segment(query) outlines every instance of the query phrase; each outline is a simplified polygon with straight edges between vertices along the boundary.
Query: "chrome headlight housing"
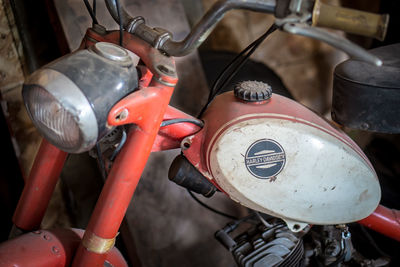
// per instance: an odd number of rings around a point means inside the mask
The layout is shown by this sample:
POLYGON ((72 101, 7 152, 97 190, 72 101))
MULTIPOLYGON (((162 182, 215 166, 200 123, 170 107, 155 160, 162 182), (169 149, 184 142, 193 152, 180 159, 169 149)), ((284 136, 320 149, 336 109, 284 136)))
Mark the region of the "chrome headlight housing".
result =
POLYGON ((138 85, 138 74, 131 54, 121 47, 108 43, 98 43, 87 50, 81 50, 63 57, 45 66, 32 74, 25 82, 23 89, 23 99, 29 115, 39 132, 52 144, 69 153, 79 153, 90 150, 96 143, 100 139, 112 129, 107 124, 108 111, 122 98, 136 89, 138 85))

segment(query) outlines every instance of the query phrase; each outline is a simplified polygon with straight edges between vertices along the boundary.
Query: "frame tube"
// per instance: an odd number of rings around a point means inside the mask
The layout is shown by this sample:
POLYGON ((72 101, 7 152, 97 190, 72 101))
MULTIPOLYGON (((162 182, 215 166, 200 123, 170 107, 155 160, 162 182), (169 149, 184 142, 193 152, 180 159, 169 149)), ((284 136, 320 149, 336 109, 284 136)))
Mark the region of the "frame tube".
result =
MULTIPOLYGON (((200 127, 191 123, 184 122, 182 123, 178 123, 163 127, 159 131, 154 143, 152 150, 152 152, 165 150, 179 148, 182 140, 185 138, 194 134, 201 130, 200 127)), ((168 107, 163 120, 167 120, 179 118, 191 119, 195 119, 195 118, 173 107, 169 106, 168 107)))
POLYGON ((379 205, 375 211, 371 215, 364 219, 358 222, 359 223, 369 228, 400 242, 400 211, 392 209, 387 208, 381 205, 379 205))
MULTIPOLYGON (((132 94, 131 102, 137 102, 136 108, 135 121, 136 125, 132 127, 128 134, 127 140, 119 155, 118 155, 104 186, 88 225, 83 240, 93 239, 93 238, 105 240, 114 239, 116 236, 121 223, 145 166, 153 145, 173 91, 173 87, 169 87, 158 84, 157 87, 150 87, 142 89, 132 94), (157 94, 150 93, 156 89, 157 89, 157 94)), ((95 253, 93 248, 89 248, 84 246, 82 242, 78 250, 72 266, 103 266, 104 261, 107 253, 95 253)), ((153 81, 151 85, 157 85, 153 81)))
POLYGON ((33 165, 29 176, 24 188, 13 217, 13 221, 14 225, 23 230, 28 231, 39 229, 42 220, 55 187, 65 162, 67 155, 68 154, 54 146, 44 139, 43 139, 33 165))
MULTIPOLYGON (((138 90, 123 99, 113 107, 109 113, 108 120, 109 125, 133 124, 128 134, 127 141, 114 162, 91 217, 82 241, 77 250, 72 266, 103 266, 108 253, 113 246, 117 233, 152 149, 154 141, 157 135, 177 80, 174 60, 163 55, 146 43, 126 32, 123 46, 138 55, 149 69, 150 72, 145 75, 147 79, 140 81, 138 90), (128 115, 122 120, 117 119, 123 110, 128 115)), ((112 32, 104 36, 99 35, 89 29, 81 47, 91 46, 95 41, 106 41, 118 44, 119 32, 112 32)))

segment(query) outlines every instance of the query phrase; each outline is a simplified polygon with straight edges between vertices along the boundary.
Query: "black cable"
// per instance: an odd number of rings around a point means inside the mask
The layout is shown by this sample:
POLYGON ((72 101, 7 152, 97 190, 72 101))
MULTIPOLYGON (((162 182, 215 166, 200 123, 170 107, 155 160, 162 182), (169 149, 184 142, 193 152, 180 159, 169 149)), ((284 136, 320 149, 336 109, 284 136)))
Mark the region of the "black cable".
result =
POLYGON ((160 126, 161 127, 162 127, 178 123, 183 123, 188 122, 186 123, 191 123, 202 128, 204 125, 204 123, 200 120, 196 119, 182 118, 178 118, 176 119, 172 119, 163 121, 160 126))
POLYGON ((226 85, 237 73, 247 61, 248 59, 254 52, 265 39, 265 38, 277 29, 278 28, 274 25, 273 25, 268 29, 269 30, 265 33, 255 41, 251 47, 250 51, 246 54, 238 64, 238 65, 232 72, 223 82, 219 87, 213 94, 212 98, 214 98, 226 85))
POLYGON ((106 180, 107 176, 107 172, 105 166, 102 156, 102 154, 99 143, 100 142, 96 143, 97 159, 98 163, 100 167, 100 170, 103 180, 106 180))
POLYGON ((327 267, 335 267, 337 266, 344 261, 346 255, 345 254, 346 246, 345 244, 342 250, 336 260, 328 265, 325 266, 327 267))
POLYGON ((111 155, 110 159, 112 162, 116 157, 122 148, 125 143, 127 139, 127 136, 126 131, 123 127, 122 132, 122 136, 120 142, 117 147, 113 152, 112 157, 111 155))
POLYGON ((121 13, 121 8, 119 0, 115 0, 116 3, 117 13, 119 20, 119 32, 120 30, 119 42, 120 46, 124 47, 123 46, 123 27, 121 13))
POLYGON ((210 91, 209 96, 207 102, 197 117, 201 117, 211 102, 215 97, 237 73, 241 69, 248 59, 265 39, 278 28, 274 23, 264 34, 254 41, 238 54, 224 69, 217 78, 212 87, 210 91))
POLYGON ((97 1, 95 0, 93 0, 92 7, 94 16, 96 17, 96 15, 97 1))
POLYGON ((210 92, 209 101, 213 101, 212 100, 225 86, 236 74, 246 62, 247 60, 254 52, 265 39, 278 28, 274 23, 266 32, 248 46, 237 56, 234 59, 222 73, 218 81, 222 79, 223 75, 227 74, 229 76, 223 80, 222 84, 220 85, 216 83, 210 92), (226 72, 233 67, 234 67, 232 72, 230 73, 226 72), (243 57, 240 61, 240 62, 235 65, 236 61, 240 59, 242 57, 243 57), (249 51, 247 54, 245 52, 249 51))
POLYGON ((209 206, 201 201, 188 189, 189 190, 187 190, 190 196, 198 203, 205 208, 215 213, 230 219, 234 220, 238 220, 240 219, 236 217, 225 213, 217 210, 209 206))
POLYGON ((96 17, 94 13, 92 8, 89 3, 88 0, 83 0, 86 7, 88 11, 90 16, 91 16, 93 23, 94 24, 98 24, 97 18, 96 17))

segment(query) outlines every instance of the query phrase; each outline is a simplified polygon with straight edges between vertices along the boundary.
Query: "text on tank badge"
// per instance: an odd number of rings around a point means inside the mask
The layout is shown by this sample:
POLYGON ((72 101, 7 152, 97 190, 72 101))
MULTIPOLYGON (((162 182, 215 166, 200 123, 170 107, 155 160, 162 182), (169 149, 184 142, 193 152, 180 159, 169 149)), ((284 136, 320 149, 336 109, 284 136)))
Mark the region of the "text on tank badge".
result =
POLYGON ((281 145, 277 142, 273 140, 269 139, 260 139, 250 145, 246 152, 245 157, 245 164, 248 171, 254 176, 261 179, 268 179, 277 175, 282 171, 286 162, 286 157, 285 152, 281 145))

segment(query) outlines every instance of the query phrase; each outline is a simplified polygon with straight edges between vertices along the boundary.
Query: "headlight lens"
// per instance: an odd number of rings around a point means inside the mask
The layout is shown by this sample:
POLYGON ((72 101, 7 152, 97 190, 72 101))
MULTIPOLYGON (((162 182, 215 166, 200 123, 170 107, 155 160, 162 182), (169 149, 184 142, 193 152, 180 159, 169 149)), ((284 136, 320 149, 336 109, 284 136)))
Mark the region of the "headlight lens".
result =
POLYGON ((25 83, 22 91, 25 105, 30 116, 37 129, 50 143, 67 152, 72 153, 79 153, 84 152, 92 148, 98 140, 98 126, 95 114, 90 103, 78 87, 67 77, 61 73, 50 69, 43 69, 33 73, 25 83))
POLYGON ((41 87, 36 85, 34 85, 27 89, 24 95, 25 101, 27 104, 27 108, 36 126, 51 143, 56 144, 62 149, 71 151, 81 143, 81 133, 78 125, 71 114, 65 109, 62 106, 53 96, 41 87))
POLYGON ((107 123, 108 112, 121 99, 135 90, 138 85, 138 76, 137 71, 128 52, 122 48, 112 44, 104 43, 97 43, 92 47, 72 53, 50 63, 32 74, 26 81, 23 88, 23 98, 29 114, 39 132, 50 142, 57 147, 69 153, 79 153, 87 151, 94 147, 97 141, 109 133, 113 129, 107 123))

